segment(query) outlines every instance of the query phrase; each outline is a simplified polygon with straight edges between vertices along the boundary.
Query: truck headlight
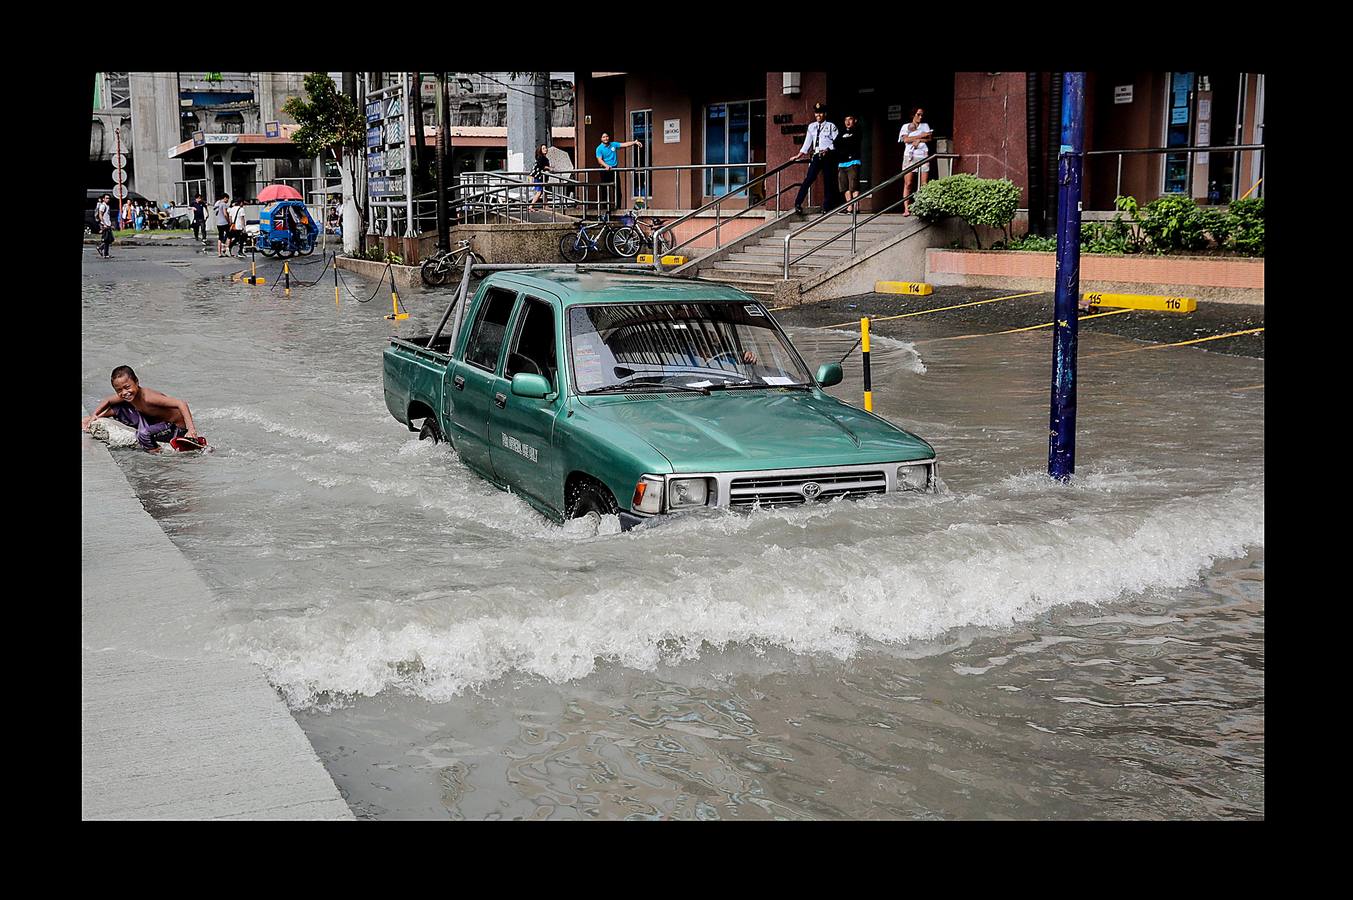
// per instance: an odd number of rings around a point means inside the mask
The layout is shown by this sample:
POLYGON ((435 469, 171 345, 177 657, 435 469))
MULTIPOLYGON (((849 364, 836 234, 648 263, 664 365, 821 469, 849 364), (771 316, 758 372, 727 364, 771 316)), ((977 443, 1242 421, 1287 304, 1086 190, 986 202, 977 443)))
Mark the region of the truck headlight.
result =
POLYGON ((924 490, 928 487, 930 465, 922 464, 908 465, 899 466, 897 473, 898 491, 914 490, 924 490))
POLYGON ((668 482, 669 493, 668 502, 670 508, 674 509, 707 505, 709 493, 707 480, 703 478, 687 478, 685 479, 673 479, 668 482))
POLYGON ((635 491, 632 499, 632 511, 649 514, 657 514, 661 509, 663 480, 649 476, 643 476, 636 485, 635 491))

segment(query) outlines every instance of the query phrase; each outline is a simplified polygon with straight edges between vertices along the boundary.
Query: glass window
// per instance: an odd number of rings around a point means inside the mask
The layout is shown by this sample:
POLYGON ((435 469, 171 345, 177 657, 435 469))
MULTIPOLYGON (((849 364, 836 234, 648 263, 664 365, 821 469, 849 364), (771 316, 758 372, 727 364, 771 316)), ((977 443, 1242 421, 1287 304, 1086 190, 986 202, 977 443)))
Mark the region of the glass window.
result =
MULTIPOLYGON (((720 164, 727 161, 727 131, 726 127, 727 111, 727 104, 715 104, 705 108, 705 164, 710 165, 720 164)), ((726 169, 712 169, 706 171, 705 182, 705 196, 720 196, 726 192, 726 169)))
MULTIPOLYGON (((1189 146, 1191 132, 1194 73, 1176 73, 1170 74, 1168 108, 1166 126, 1166 147, 1189 146)), ((1165 156, 1163 193, 1183 193, 1188 190, 1191 153, 1172 153, 1165 156)))
POLYGON ((504 376, 509 380, 519 372, 543 375, 552 385, 556 385, 557 358, 553 311, 550 305, 534 298, 528 298, 506 362, 504 376))
POLYGON ((576 388, 579 392, 661 390, 700 388, 715 390, 811 385, 810 375, 759 303, 706 303, 643 303, 572 307, 569 311, 569 342, 576 388))
MULTIPOLYGON (((651 165, 652 153, 652 110, 641 110, 631 112, 631 139, 641 141, 643 146, 630 148, 630 167, 646 167, 651 165)), ((631 173, 632 181, 632 197, 652 197, 648 173, 631 173)))
POLYGON ((491 289, 479 307, 466 346, 465 359, 470 364, 491 372, 496 369, 506 329, 516 297, 515 293, 498 289, 491 289))
MULTIPOLYGON (((706 107, 705 120, 705 163, 710 165, 761 162, 764 156, 765 100, 755 100, 714 104, 706 107)), ((751 168, 729 168, 707 170, 705 181, 705 196, 719 196, 739 188, 751 179, 751 168)))

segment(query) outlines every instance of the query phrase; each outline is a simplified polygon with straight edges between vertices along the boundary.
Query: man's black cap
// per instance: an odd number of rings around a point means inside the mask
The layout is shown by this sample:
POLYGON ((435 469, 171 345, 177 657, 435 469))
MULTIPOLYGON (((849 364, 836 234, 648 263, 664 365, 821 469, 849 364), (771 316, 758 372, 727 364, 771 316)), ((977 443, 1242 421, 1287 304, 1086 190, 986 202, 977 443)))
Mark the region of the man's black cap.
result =
POLYGON ((826 112, 826 105, 821 102, 816 102, 814 108, 814 112, 826 112))

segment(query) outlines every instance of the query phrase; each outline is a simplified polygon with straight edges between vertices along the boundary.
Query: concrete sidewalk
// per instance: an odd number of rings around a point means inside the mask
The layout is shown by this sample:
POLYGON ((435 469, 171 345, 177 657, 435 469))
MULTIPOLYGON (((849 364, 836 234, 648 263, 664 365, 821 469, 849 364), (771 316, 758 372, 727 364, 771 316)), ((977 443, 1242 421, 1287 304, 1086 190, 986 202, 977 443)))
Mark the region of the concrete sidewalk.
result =
POLYGON ((286 706, 255 665, 207 648, 219 619, 209 589, 143 507, 107 447, 85 435, 82 440, 82 819, 352 819, 351 812, 286 706))

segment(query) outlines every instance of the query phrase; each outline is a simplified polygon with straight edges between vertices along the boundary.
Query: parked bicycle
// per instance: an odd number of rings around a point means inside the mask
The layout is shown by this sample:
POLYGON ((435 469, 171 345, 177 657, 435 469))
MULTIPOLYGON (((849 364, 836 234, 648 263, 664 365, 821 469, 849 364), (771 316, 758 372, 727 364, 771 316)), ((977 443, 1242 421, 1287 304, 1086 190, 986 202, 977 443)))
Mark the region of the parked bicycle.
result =
MULTIPOLYGON (((636 217, 634 227, 639 234, 641 248, 649 252, 654 252, 654 233, 659 229, 665 226, 666 222, 662 219, 655 217, 645 220, 636 217)), ((666 255, 672 248, 672 236, 670 232, 660 236, 657 252, 658 256, 666 255)))
POLYGON ((563 235, 560 240, 560 253, 566 261, 577 263, 582 262, 592 253, 598 254, 608 252, 616 256, 633 256, 637 251, 638 235, 632 225, 618 224, 608 218, 595 222, 579 221, 575 233, 563 235))
POLYGON ((485 260, 472 250, 470 242, 462 239, 454 249, 438 252, 422 262, 420 274, 424 284, 431 287, 443 285, 450 279, 456 270, 467 264, 472 265, 483 264, 485 260))

